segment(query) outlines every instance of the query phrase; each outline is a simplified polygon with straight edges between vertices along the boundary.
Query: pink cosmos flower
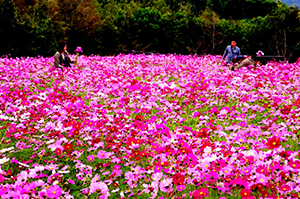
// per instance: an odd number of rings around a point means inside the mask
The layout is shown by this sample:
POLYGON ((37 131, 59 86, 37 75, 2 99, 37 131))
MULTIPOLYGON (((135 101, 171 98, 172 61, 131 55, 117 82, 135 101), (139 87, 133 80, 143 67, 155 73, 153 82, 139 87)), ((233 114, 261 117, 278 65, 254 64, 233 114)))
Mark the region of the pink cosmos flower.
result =
POLYGON ((256 174, 256 182, 264 185, 267 184, 268 181, 266 176, 262 174, 258 174, 260 173, 256 174))
POLYGON ((62 193, 62 189, 57 185, 52 185, 46 190, 47 198, 53 198, 57 199, 55 198, 59 199, 62 193))
POLYGON ((264 53, 260 50, 256 53, 258 57, 264 56, 264 53))
POLYGON ((291 187, 290 186, 285 184, 285 185, 280 186, 279 189, 284 192, 287 192, 291 190, 291 187))
POLYGON ((251 197, 251 190, 249 189, 242 189, 240 192, 240 194, 242 198, 243 199, 250 199, 251 197))
POLYGON ((294 169, 300 169, 300 161, 298 160, 290 160, 288 164, 288 165, 294 169))
POLYGON ((51 171, 56 170, 59 168, 56 164, 51 163, 51 164, 45 166, 44 169, 51 171))
POLYGON ((100 181, 100 175, 98 174, 96 174, 91 181, 91 183, 96 183, 99 179, 100 181))
POLYGON ((243 175, 247 175, 251 174, 252 170, 252 166, 248 165, 250 166, 245 167, 242 169, 242 173, 243 175))
POLYGON ((160 186, 160 190, 166 193, 172 192, 173 191, 172 184, 172 178, 166 178, 168 179, 163 179, 160 183, 159 188, 160 186))
POLYGON ((93 155, 91 155, 87 157, 88 162, 89 161, 93 161, 95 156, 93 155))
POLYGON ((163 168, 164 167, 159 166, 155 166, 154 168, 154 172, 161 172, 163 168))
POLYGON ((76 50, 73 52, 83 52, 81 47, 77 46, 76 50))
POLYGON ((25 184, 22 191, 25 193, 30 193, 30 191, 35 192, 31 190, 33 190, 37 187, 37 183, 35 182, 33 182, 29 184, 25 184))
POLYGON ((89 189, 87 188, 83 188, 85 189, 81 189, 82 193, 86 195, 87 194, 89 193, 89 189))
POLYGON ((22 105, 27 106, 31 105, 30 104, 30 101, 26 100, 25 99, 22 103, 22 105))
POLYGON ((202 199, 204 197, 209 197, 208 193, 210 192, 208 191, 207 187, 203 188, 202 186, 201 188, 194 191, 192 195, 194 198, 198 198, 202 199))
POLYGON ((0 183, 4 181, 4 179, 3 175, 0 174, 0 183))
POLYGON ((247 127, 247 123, 245 122, 240 122, 239 126, 240 125, 242 127, 247 127))
POLYGON ((62 149, 60 148, 56 148, 54 152, 56 156, 57 156, 61 155, 62 151, 62 149))
POLYGON ((101 150, 99 150, 97 155, 95 156, 98 157, 100 159, 105 159, 109 157, 111 155, 105 151, 101 150))
POLYGON ((171 169, 169 168, 165 168, 167 169, 164 169, 164 172, 167 174, 173 174, 175 172, 171 169))
POLYGON ((68 179, 68 182, 71 184, 75 184, 75 181, 74 181, 70 179, 68 179))
POLYGON ((1 198, 5 199, 3 198, 17 198, 15 199, 20 198, 29 199, 29 196, 26 194, 22 194, 21 191, 23 190, 19 190, 22 188, 20 187, 16 187, 16 189, 14 190, 9 190, 8 194, 5 194, 1 195, 0 194, 1 198))
POLYGON ((176 187, 176 190, 178 191, 182 191, 187 187, 185 185, 180 185, 176 187))
POLYGON ((156 121, 157 117, 158 116, 152 116, 149 121, 151 122, 149 123, 154 123, 156 121))
POLYGON ((245 119, 247 115, 245 114, 240 114, 240 117, 243 119, 245 119))
POLYGON ((117 177, 121 176, 122 172, 122 170, 118 169, 114 170, 113 170, 112 174, 117 177))
POLYGON ((268 139, 266 144, 269 150, 270 149, 274 149, 279 147, 280 145, 281 147, 281 143, 279 142, 281 142, 280 138, 279 138, 275 136, 272 137, 268 139))
POLYGON ((268 169, 266 165, 259 165, 256 170, 257 173, 262 173, 260 174, 268 175, 268 169))
POLYGON ((103 182, 93 182, 95 183, 91 183, 90 186, 90 194, 98 191, 99 189, 101 193, 104 194, 108 193, 109 191, 108 186, 103 182))

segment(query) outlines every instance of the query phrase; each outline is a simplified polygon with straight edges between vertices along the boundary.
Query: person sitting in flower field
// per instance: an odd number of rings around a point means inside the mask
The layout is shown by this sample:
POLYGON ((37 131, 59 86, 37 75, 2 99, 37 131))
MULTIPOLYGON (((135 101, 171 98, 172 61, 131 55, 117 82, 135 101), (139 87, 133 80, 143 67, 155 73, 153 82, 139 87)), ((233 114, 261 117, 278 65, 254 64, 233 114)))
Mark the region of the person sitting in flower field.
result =
POLYGON ((232 61, 235 62, 240 60, 241 59, 246 58, 246 55, 241 55, 241 53, 240 48, 236 46, 236 42, 232 40, 231 45, 228 45, 225 50, 222 58, 224 61, 227 55, 226 64, 226 65, 232 62, 232 61))
POLYGON ((63 72, 63 67, 71 67, 70 63, 74 63, 75 62, 71 60, 69 56, 69 54, 66 49, 67 49, 67 42, 65 41, 60 41, 58 45, 57 51, 55 55, 54 56, 54 65, 56 68, 60 68, 63 72))

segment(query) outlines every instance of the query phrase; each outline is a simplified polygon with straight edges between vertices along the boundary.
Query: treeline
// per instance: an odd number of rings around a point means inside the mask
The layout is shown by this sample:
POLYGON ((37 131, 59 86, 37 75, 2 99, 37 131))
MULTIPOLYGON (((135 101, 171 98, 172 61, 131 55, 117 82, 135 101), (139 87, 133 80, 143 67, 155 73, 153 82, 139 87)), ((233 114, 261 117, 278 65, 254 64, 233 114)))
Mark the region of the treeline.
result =
POLYGON ((133 0, 0 0, 0 38, 1 42, 0 55, 23 56, 51 56, 55 53, 57 44, 61 39, 68 40, 68 51, 72 53, 77 46, 81 46, 85 54, 95 54, 106 55, 131 50, 158 53, 197 54, 222 54, 225 48, 232 40, 236 40, 243 54, 253 54, 259 50, 272 55, 283 55, 293 61, 300 57, 300 10, 296 7, 290 7, 278 1, 269 0, 133 0))

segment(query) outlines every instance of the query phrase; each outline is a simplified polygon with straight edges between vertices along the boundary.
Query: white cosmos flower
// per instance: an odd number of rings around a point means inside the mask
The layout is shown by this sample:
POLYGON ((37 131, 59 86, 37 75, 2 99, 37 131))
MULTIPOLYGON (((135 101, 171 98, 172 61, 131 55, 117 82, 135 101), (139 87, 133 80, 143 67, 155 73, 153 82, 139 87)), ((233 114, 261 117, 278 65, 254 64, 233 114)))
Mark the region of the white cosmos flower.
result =
POLYGON ((9 158, 5 157, 1 159, 0 160, 0 164, 4 164, 5 162, 9 161, 9 158))
POLYGON ((5 153, 6 152, 14 149, 14 147, 11 147, 7 148, 0 150, 0 153, 5 153))

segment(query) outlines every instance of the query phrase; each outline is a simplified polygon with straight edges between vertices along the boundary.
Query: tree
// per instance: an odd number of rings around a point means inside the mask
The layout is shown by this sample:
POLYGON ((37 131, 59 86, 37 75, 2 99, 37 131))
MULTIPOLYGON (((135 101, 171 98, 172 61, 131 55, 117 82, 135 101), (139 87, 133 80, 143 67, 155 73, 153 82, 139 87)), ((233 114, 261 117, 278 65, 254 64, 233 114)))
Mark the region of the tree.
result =
POLYGON ((0 0, 0 36, 1 34, 0 41, 1 45, 0 52, 0 56, 6 54, 11 53, 13 52, 15 47, 16 47, 14 41, 14 37, 17 36, 16 31, 15 32, 17 24, 15 18, 16 12, 13 1, 11 0, 0 0))
POLYGON ((268 46, 271 51, 276 55, 282 55, 289 59, 295 51, 299 51, 300 44, 299 39, 300 36, 299 29, 300 22, 299 17, 299 9, 294 7, 289 7, 284 4, 278 3, 278 7, 272 15, 266 16, 266 22, 269 27, 268 36, 269 36, 267 41, 269 41, 268 46))
POLYGON ((202 20, 202 24, 203 32, 202 39, 200 42, 198 47, 202 46, 202 53, 215 53, 215 48, 223 42, 220 32, 218 29, 218 24, 220 21, 219 17, 216 12, 213 11, 208 8, 207 9, 203 11, 202 15, 200 16, 202 20))
POLYGON ((161 13, 158 11, 147 7, 145 8, 139 8, 131 20, 132 20, 132 27, 135 31, 136 37, 135 41, 133 41, 134 45, 137 50, 150 51, 158 50, 159 46, 159 39, 163 33, 160 31, 162 28, 162 22, 161 13))
POLYGON ((276 2, 272 0, 228 0, 224 1, 218 0, 208 0, 207 4, 209 8, 216 12, 217 12, 220 17, 221 18, 237 20, 242 19, 248 18, 250 19, 254 17, 261 16, 265 16, 269 13, 276 9, 276 2))

